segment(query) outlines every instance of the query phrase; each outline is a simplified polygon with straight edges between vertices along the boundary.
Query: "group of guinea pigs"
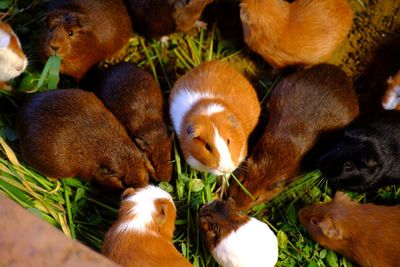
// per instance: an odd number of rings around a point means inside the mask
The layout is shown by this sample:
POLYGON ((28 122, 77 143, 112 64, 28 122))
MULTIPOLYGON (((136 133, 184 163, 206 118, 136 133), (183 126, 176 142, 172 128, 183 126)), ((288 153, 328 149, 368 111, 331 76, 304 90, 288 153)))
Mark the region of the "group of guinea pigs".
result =
MULTIPOLYGON (((248 138, 258 124, 261 108, 256 91, 246 78, 227 63, 216 61, 204 62, 177 79, 169 95, 169 115, 183 155, 188 164, 197 170, 228 177, 232 172, 252 196, 245 192, 238 183, 232 183, 227 190, 227 201, 215 200, 199 210, 199 224, 204 241, 217 262, 224 267, 274 266, 278 259, 278 245, 276 237, 266 224, 243 213, 255 205, 272 199, 301 172, 302 160, 324 134, 336 131, 335 139, 326 145, 314 162, 333 187, 360 192, 374 190, 381 186, 400 183, 400 112, 393 110, 382 111, 366 118, 360 118, 357 98, 350 78, 337 66, 323 64, 347 35, 352 23, 352 13, 347 0, 297 0, 291 3, 281 0, 241 0, 240 11, 245 43, 277 70, 290 66, 306 66, 301 70, 283 78, 272 91, 267 105, 268 119, 265 129, 248 155, 248 138)), ((26 162, 49 177, 56 178, 75 176, 94 181, 107 188, 124 190, 118 219, 106 234, 103 249, 105 255, 123 266, 191 266, 190 262, 179 253, 172 243, 176 209, 170 195, 154 185, 148 185, 150 179, 169 182, 174 172, 171 157, 173 136, 167 125, 161 89, 151 75, 129 63, 120 63, 103 70, 97 70, 84 89, 62 89, 36 94, 22 107, 17 123, 21 155, 26 162)), ((127 44, 133 29, 148 37, 158 37, 204 25, 199 19, 203 9, 213 0, 80 0, 54 0, 50 2, 41 43, 43 59, 56 54, 61 58, 61 72, 81 81, 89 69, 99 62, 116 54, 127 44)), ((353 202, 345 193, 337 192, 332 202, 305 207, 299 213, 300 221, 315 240, 325 247, 336 251, 364 266, 396 266, 400 261, 400 206, 389 207, 353 202)), ((17 37, 9 25, 0 22, 0 79, 3 83, 25 71, 27 61, 17 37)), ((388 87, 382 102, 384 109, 400 109, 400 71, 388 80, 388 87)))

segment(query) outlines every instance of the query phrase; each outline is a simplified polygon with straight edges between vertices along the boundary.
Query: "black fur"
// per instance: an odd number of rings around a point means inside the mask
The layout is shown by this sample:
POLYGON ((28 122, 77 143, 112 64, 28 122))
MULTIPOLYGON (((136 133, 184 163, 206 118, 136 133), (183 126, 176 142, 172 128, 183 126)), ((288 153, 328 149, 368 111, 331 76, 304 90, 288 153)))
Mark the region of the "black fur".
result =
POLYGON ((323 156, 319 159, 318 166, 323 174, 329 181, 332 187, 346 189, 359 192, 363 192, 375 190, 381 186, 395 184, 400 184, 400 112, 396 111, 383 111, 373 116, 362 118, 345 128, 343 132, 333 143, 323 156))

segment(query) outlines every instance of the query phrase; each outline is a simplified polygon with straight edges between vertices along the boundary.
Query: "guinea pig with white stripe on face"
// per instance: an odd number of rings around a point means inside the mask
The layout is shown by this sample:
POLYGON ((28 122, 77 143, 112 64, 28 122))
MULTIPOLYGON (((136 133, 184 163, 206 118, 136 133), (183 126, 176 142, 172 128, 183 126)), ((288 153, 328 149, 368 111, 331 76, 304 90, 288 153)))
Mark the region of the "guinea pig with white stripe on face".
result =
POLYGON ((217 61, 205 62, 188 72, 176 81, 170 95, 170 115, 182 149, 185 159, 191 166, 200 171, 206 171, 218 175, 226 175, 233 171, 245 159, 247 152, 247 140, 249 135, 256 126, 260 113, 260 104, 255 90, 245 77, 225 63, 217 61))
POLYGON ((156 186, 149 185, 135 191, 131 188, 126 189, 122 195, 122 200, 118 219, 106 233, 102 251, 104 255, 124 267, 144 267, 148 266, 157 267, 187 267, 192 266, 187 259, 177 251, 172 242, 176 215, 176 209, 173 200, 169 194, 156 186))

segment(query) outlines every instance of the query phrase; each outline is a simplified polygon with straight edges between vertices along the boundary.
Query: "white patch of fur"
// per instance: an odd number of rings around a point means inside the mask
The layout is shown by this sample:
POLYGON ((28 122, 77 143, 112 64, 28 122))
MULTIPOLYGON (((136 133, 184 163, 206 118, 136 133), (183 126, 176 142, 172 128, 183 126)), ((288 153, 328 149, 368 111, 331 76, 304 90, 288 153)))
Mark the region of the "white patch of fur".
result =
POLYGON ((384 109, 389 110, 396 109, 396 108, 400 103, 400 85, 396 85, 389 93, 390 94, 386 102, 383 102, 382 105, 384 109))
POLYGON ((212 252, 214 258, 222 267, 273 267, 276 263, 278 259, 278 242, 276 236, 266 224, 252 217, 251 220, 239 228, 236 232, 232 232, 227 236, 216 246, 212 252))
POLYGON ((214 114, 222 112, 225 110, 224 106, 214 103, 212 103, 203 108, 200 112, 205 115, 212 116, 214 114))
POLYGON ((211 171, 207 166, 203 164, 195 158, 192 156, 188 156, 187 161, 188 164, 197 170, 203 172, 211 172, 211 171))
POLYGON ((218 129, 213 125, 214 131, 215 131, 214 138, 215 145, 218 151, 220 157, 219 162, 218 168, 217 170, 223 174, 227 174, 233 171, 236 167, 232 159, 231 153, 228 146, 226 142, 227 141, 223 139, 219 133, 218 129))
POLYGON ((180 134, 181 124, 184 117, 191 108, 200 100, 210 98, 215 98, 215 96, 210 93, 206 92, 193 92, 188 88, 179 91, 173 98, 170 105, 170 114, 175 131, 179 136, 180 134))
POLYGON ((134 231, 141 232, 147 232, 147 225, 152 224, 153 220, 152 214, 156 211, 155 207, 154 202, 159 199, 169 199, 173 203, 171 196, 163 190, 153 185, 149 185, 145 187, 140 189, 139 189, 132 195, 123 200, 124 201, 132 202, 132 207, 129 211, 129 214, 133 215, 133 219, 129 221, 124 222, 119 225, 116 230, 118 232, 134 231))
POLYGON ((0 29, 0 67, 1 65, 0 72, 0 81, 7 81, 18 76, 24 71, 28 63, 26 57, 21 58, 12 50, 8 47, 11 40, 10 34, 0 29))

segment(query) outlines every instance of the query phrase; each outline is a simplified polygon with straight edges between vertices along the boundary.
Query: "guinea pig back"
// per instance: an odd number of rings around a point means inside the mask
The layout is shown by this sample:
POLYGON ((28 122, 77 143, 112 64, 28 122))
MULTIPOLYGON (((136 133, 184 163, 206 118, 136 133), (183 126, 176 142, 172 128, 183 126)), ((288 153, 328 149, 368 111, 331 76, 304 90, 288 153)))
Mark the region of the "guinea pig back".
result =
POLYGON ((203 240, 217 262, 224 267, 233 267, 274 266, 278 258, 278 245, 277 238, 267 225, 236 210, 232 198, 227 201, 216 200, 202 207, 199 212, 199 224, 203 240))
POLYGON ((34 95, 22 109, 19 115, 17 125, 20 146, 23 159, 34 168, 53 178, 68 177, 76 175, 89 180, 93 179, 105 186, 112 188, 122 188, 128 185, 136 187, 145 186, 148 182, 149 173, 153 172, 151 165, 143 154, 130 140, 124 128, 93 93, 87 92, 77 89, 61 89, 54 91, 50 91, 34 95))
POLYGON ((171 160, 172 144, 172 138, 165 121, 163 99, 161 90, 152 75, 140 69, 129 63, 120 63, 104 70, 97 74, 98 80, 96 83, 97 94, 106 106, 126 128, 131 140, 135 142, 140 149, 145 153, 155 169, 155 179, 165 181, 169 181, 172 175, 173 168, 171 160))
POLYGON ((42 36, 41 53, 44 60, 51 55, 57 55, 61 57, 61 72, 80 80, 90 67, 101 61, 111 57, 119 52, 127 43, 132 33, 132 28, 130 19, 124 4, 122 0, 104 0, 100 1, 92 0, 73 0, 69 1, 57 0, 53 0, 49 5, 49 9, 45 25, 42 36))
POLYGON ((244 76, 226 64, 218 61, 205 62, 188 72, 177 80, 170 94, 170 114, 174 128, 177 134, 184 157, 191 166, 201 171, 207 171, 219 175, 227 174, 233 171, 245 157, 247 153, 247 138, 257 124, 260 111, 260 105, 255 90, 244 76))
POLYGON ((136 191, 130 188, 126 189, 122 195, 121 205, 118 218, 107 232, 105 236, 102 253, 117 263, 125 267, 141 267, 145 266, 160 267, 168 266, 177 267, 187 267, 192 266, 177 250, 172 243, 176 214, 176 209, 173 201, 170 195, 161 189, 152 185, 149 185, 136 191))
POLYGON ((291 75, 281 80, 272 92, 268 105, 269 119, 263 134, 259 140, 246 163, 235 175, 252 195, 252 199, 234 182, 229 189, 229 196, 235 200, 238 209, 247 209, 254 205, 271 199, 279 193, 289 181, 294 179, 299 172, 302 158, 315 144, 320 134, 341 128, 350 123, 358 114, 359 110, 356 95, 351 81, 341 69, 335 66, 327 64, 320 64, 291 75))
POLYGON ((301 224, 305 226, 312 238, 326 248, 336 251, 353 261, 357 262, 361 266, 370 267, 383 266, 381 267, 397 266, 400 261, 400 250, 398 245, 400 241, 400 230, 399 226, 400 216, 400 206, 380 206, 372 204, 360 204, 351 200, 348 196, 341 192, 337 192, 332 202, 308 206, 300 210, 299 217, 301 224))

